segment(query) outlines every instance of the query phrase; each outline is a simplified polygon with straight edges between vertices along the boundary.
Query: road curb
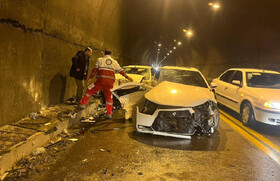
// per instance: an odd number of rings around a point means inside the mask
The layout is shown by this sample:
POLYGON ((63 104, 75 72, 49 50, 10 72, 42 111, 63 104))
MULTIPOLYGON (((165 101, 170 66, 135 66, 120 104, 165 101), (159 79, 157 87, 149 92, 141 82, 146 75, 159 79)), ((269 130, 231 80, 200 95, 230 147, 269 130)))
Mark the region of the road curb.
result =
POLYGON ((91 114, 100 103, 99 101, 95 101, 94 103, 88 105, 84 110, 79 110, 81 111, 77 112, 73 118, 60 118, 61 121, 59 122, 55 125, 56 130, 55 128, 52 132, 47 133, 39 131, 34 134, 30 136, 25 140, 14 145, 10 148, 9 148, 7 152, 0 156, 0 180, 2 176, 2 175, 13 167, 14 164, 26 156, 31 154, 33 150, 39 147, 41 147, 45 145, 51 140, 61 133, 65 129, 67 129, 74 125, 78 123, 82 117, 86 117, 90 112, 91 114))

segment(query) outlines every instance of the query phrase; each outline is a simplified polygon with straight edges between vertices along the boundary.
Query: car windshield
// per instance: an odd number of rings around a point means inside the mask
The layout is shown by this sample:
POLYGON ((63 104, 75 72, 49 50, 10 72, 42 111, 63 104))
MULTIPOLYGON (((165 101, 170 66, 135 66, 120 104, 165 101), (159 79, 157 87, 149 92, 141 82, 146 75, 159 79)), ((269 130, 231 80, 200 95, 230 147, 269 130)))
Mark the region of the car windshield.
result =
POLYGON ((145 77, 145 79, 149 79, 150 77, 149 72, 147 68, 143 68, 129 67, 124 67, 124 71, 128 74, 134 74, 141 75, 145 77))
POLYGON ((253 87, 266 88, 280 89, 280 74, 272 73, 253 72, 248 72, 247 75, 247 84, 249 87, 253 87))
POLYGON ((201 87, 208 88, 208 87, 202 76, 199 72, 186 70, 172 69, 162 69, 159 73, 158 83, 160 83, 164 81, 168 81, 182 84, 196 86, 201 87))

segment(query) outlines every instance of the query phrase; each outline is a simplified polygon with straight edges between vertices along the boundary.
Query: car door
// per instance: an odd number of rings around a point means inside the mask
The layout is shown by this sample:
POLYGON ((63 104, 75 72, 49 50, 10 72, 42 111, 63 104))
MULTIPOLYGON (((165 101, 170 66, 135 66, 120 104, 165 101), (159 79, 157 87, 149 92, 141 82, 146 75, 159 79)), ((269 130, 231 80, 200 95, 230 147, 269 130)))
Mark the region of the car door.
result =
POLYGON ((236 71, 230 80, 230 81, 225 88, 226 89, 226 93, 225 95, 228 99, 228 106, 234 110, 238 112, 239 110, 239 106, 242 98, 241 96, 241 92, 243 83, 243 79, 242 72, 240 71, 236 71), (236 81, 240 81, 241 84, 235 84, 236 81))
POLYGON ((231 105, 230 104, 230 99, 229 101, 227 90, 230 83, 230 81, 235 71, 233 70, 229 70, 225 72, 224 72, 217 81, 217 87, 215 88, 216 96, 218 102, 227 106, 231 105))

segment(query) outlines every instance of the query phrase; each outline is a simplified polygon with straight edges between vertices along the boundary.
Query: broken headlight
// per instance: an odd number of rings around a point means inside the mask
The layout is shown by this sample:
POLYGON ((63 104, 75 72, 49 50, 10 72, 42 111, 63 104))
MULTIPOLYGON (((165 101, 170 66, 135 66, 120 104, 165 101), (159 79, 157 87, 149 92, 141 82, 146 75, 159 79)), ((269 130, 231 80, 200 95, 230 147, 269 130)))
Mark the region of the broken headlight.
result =
POLYGON ((195 111, 194 115, 194 119, 197 124, 201 129, 199 130, 203 133, 207 133, 213 132, 213 130, 217 128, 219 120, 219 114, 217 106, 213 101, 207 101, 205 103, 195 107, 193 107, 194 112, 195 111))
POLYGON ((158 105, 148 100, 146 100, 145 103, 144 108, 142 112, 143 113, 151 115, 155 112, 158 107, 158 105))

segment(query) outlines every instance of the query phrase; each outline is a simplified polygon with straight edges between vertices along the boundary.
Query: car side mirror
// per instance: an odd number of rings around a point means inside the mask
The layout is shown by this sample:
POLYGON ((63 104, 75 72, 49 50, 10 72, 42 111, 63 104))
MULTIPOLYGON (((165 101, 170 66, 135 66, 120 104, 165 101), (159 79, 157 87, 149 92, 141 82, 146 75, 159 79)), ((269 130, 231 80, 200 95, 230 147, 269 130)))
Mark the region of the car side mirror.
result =
POLYGON ((241 87, 241 83, 240 80, 233 80, 232 83, 233 84, 238 86, 241 87))
POLYGON ((219 85, 215 84, 217 83, 211 82, 210 87, 213 89, 217 87, 219 85))

